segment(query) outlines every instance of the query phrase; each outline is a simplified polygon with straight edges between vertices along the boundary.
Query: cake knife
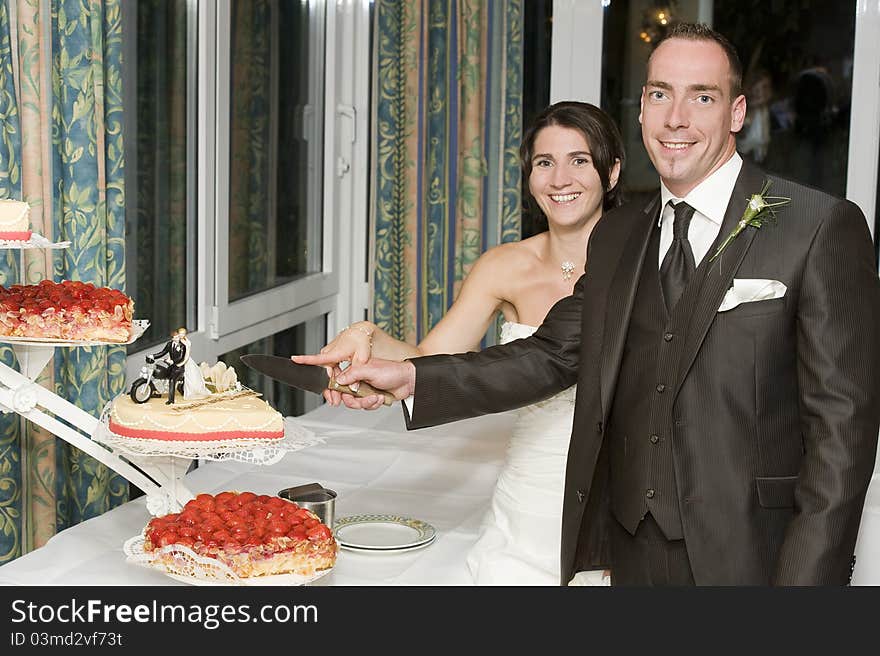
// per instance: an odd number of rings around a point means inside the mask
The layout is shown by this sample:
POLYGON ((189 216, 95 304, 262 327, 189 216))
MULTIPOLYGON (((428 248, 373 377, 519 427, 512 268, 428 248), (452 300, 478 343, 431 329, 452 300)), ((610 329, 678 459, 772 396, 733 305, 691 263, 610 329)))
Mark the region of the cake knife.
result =
POLYGON ((298 364, 286 357, 263 354, 247 354, 240 357, 242 362, 250 368, 273 379, 284 383, 295 388, 319 394, 328 389, 350 394, 357 397, 364 397, 377 394, 384 396, 384 405, 390 405, 396 400, 393 395, 385 391, 376 389, 361 381, 356 392, 348 386, 338 384, 334 379, 329 379, 325 367, 314 365, 298 364))

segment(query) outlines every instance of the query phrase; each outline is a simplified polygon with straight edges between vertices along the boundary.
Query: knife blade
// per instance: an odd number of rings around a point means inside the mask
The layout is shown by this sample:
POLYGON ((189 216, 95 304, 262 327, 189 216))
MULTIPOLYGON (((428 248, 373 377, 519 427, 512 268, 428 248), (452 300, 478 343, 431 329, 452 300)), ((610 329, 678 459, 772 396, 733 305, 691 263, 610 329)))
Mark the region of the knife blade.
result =
POLYGON ((360 398, 377 394, 384 396, 384 405, 390 405, 396 400, 393 395, 385 391, 376 389, 364 382, 360 382, 357 390, 352 390, 349 386, 337 384, 335 379, 329 379, 325 367, 314 365, 298 364, 288 358, 266 354, 247 354, 240 357, 241 361, 250 368, 273 379, 299 389, 319 394, 328 389, 344 392, 360 398))

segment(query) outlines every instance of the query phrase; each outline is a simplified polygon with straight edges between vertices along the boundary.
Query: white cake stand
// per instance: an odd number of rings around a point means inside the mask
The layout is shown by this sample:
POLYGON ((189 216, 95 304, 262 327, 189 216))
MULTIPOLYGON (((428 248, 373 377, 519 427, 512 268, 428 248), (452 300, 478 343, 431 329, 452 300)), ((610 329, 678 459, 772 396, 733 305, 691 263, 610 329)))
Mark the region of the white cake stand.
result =
MULTIPOLYGON (((300 449, 323 441, 305 428, 285 424, 285 438, 273 441, 241 440, 236 443, 214 443, 187 450, 176 444, 150 444, 151 440, 133 440, 113 434, 106 425, 106 409, 101 420, 34 382, 52 357, 56 348, 76 348, 98 346, 118 346, 122 343, 99 341, 71 341, 56 339, 38 339, 0 336, 0 343, 10 343, 20 364, 20 372, 0 362, 0 412, 13 412, 45 429, 90 455, 138 487, 145 493, 148 510, 154 515, 166 514, 180 509, 194 496, 182 481, 193 459, 234 460, 269 465, 281 459, 286 452, 300 449), (55 418, 64 419, 70 426, 55 418)), ((0 241, 0 249, 67 248, 71 242, 53 243, 35 232, 29 241, 0 241)), ((148 320, 133 320, 132 333, 126 345, 139 339, 150 325, 148 320)))
POLYGON ((259 465, 271 465, 281 460, 286 453, 298 450, 324 441, 306 428, 285 422, 285 435, 275 439, 250 438, 202 441, 172 441, 127 437, 114 433, 109 426, 111 402, 106 405, 92 437, 114 452, 123 455, 152 476, 162 478, 165 482, 164 488, 173 494, 157 499, 147 499, 148 508, 152 514, 157 515, 179 510, 192 496, 183 484, 182 480, 192 460, 235 461, 259 465), (167 498, 177 499, 178 504, 170 506, 161 504, 167 498))
MULTIPOLYGON (((234 460, 269 466, 280 460, 285 454, 324 441, 304 428, 285 424, 285 437, 278 440, 238 440, 190 445, 131 439, 116 435, 109 430, 106 420, 107 407, 100 420, 35 382, 57 348, 120 345, 116 343, 98 341, 80 342, 46 339, 31 339, 0 336, 0 343, 11 343, 19 362, 21 373, 0 362, 0 412, 13 412, 47 430, 90 455, 138 487, 145 493, 148 510, 155 516, 179 510, 195 496, 184 484, 183 479, 193 459, 220 460, 234 460), (73 427, 60 422, 55 417, 63 419, 73 427)), ((149 326, 149 321, 135 319, 129 344, 139 338, 149 326)))
MULTIPOLYGON (((85 452, 144 491, 147 497, 148 507, 167 512, 181 506, 194 497, 181 482, 184 472, 178 474, 174 466, 164 468, 153 463, 143 463, 93 439, 100 429, 99 420, 72 403, 37 384, 36 380, 54 354, 55 349, 100 346, 119 346, 121 343, 100 341, 69 341, 57 339, 38 339, 0 336, 0 343, 10 343, 20 364, 20 372, 0 362, 0 412, 14 412, 85 452)), ((0 249, 21 249, 21 270, 24 271, 24 249, 63 249, 69 247, 70 241, 52 242, 35 232, 29 240, 0 240, 0 249)), ((131 344, 141 336, 149 326, 148 320, 134 320, 130 337, 126 344, 131 344)))
MULTIPOLYGON (((5 337, 0 337, 0 342, 11 344, 20 364, 20 372, 0 362, 0 411, 16 413, 87 453, 144 491, 148 498, 148 506, 167 512, 184 504, 193 496, 180 481, 185 471, 178 473, 172 465, 163 467, 158 463, 143 462, 106 446, 94 439, 101 428, 99 420, 72 403, 36 383, 36 379, 52 357, 56 348, 120 345, 116 343, 95 341, 89 342, 73 342, 5 337)), ((134 324, 130 344, 140 337, 150 323, 139 319, 134 324)))

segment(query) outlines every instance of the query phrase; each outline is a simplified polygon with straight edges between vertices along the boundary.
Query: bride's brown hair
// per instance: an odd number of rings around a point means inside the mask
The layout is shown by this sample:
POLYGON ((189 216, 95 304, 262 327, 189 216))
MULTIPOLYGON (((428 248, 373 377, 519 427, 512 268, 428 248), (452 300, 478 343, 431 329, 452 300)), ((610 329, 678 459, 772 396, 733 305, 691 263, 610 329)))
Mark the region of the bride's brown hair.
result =
POLYGON ((609 190, 611 174, 615 162, 619 160, 622 171, 625 161, 625 156, 622 139, 619 130, 611 117, 601 109, 589 103, 574 101, 564 101, 548 106, 535 118, 524 134, 520 148, 520 160, 527 197, 528 208, 536 217, 540 217, 546 228, 546 219, 528 190, 528 180, 532 171, 532 160, 534 152, 534 143, 541 129, 551 126, 559 126, 577 130, 584 136, 590 148, 593 165, 597 172, 605 192, 603 200, 603 212, 618 206, 624 201, 620 181, 609 190))

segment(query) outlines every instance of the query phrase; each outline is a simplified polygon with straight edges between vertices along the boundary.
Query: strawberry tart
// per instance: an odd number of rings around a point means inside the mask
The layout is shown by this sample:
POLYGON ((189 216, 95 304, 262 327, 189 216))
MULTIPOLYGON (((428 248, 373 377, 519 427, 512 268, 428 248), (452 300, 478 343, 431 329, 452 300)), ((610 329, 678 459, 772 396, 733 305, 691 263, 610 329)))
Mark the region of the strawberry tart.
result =
POLYGON ((29 212, 30 208, 28 203, 9 199, 0 200, 0 240, 17 240, 26 241, 30 239, 32 233, 30 229, 29 218, 29 212))
POLYGON ((8 288, 0 286, 0 335, 5 336, 76 341, 100 341, 124 343, 130 340, 132 328, 133 301, 121 291, 78 281, 64 281, 56 283, 47 279, 35 285, 14 285, 8 288))
POLYGON ((187 503, 180 512, 152 518, 144 530, 144 553, 154 553, 158 561, 173 567, 175 556, 173 549, 162 549, 171 545, 186 547, 199 556, 215 559, 228 567, 240 578, 290 574, 309 576, 334 567, 338 547, 330 529, 310 511, 279 497, 227 491, 216 495, 201 494, 187 503))

